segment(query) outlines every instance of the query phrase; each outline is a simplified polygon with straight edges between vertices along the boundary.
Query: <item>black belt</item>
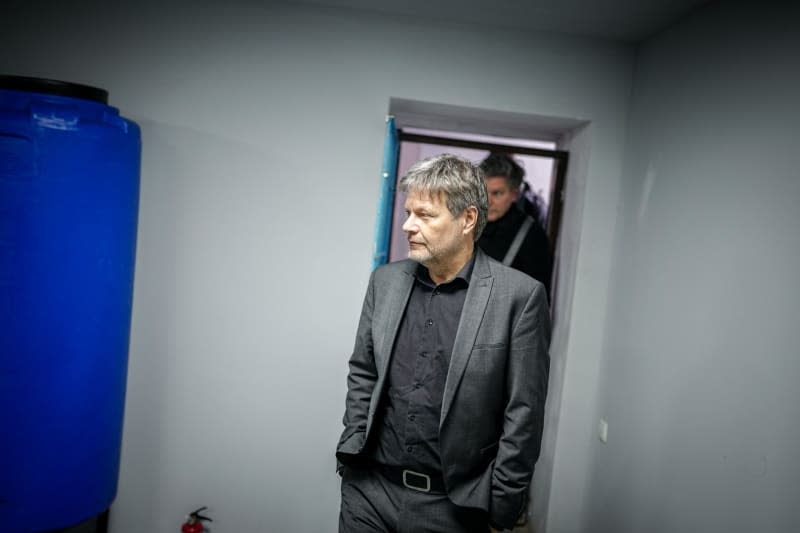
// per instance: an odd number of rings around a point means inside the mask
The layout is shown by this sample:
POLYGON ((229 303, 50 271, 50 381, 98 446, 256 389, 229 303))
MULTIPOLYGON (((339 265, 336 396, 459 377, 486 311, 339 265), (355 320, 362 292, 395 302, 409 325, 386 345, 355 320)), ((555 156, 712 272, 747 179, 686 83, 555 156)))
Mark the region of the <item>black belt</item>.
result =
POLYGON ((376 465, 377 468, 384 477, 395 484, 414 490, 421 492, 425 492, 445 494, 446 490, 443 477, 440 475, 424 473, 402 467, 382 465, 376 465))

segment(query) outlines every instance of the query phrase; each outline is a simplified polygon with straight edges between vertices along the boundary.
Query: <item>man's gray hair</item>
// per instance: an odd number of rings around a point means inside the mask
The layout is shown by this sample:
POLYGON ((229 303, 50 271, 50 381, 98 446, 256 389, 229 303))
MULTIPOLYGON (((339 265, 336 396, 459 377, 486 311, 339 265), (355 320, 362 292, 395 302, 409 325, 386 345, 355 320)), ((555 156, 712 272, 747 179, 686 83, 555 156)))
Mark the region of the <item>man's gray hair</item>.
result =
POLYGON ((478 212, 473 240, 477 241, 486 225, 488 212, 488 196, 481 169, 466 159, 452 154, 440 154, 415 163, 400 181, 399 186, 400 190, 406 193, 413 191, 426 192, 436 194, 440 192, 445 194, 448 209, 453 217, 457 216, 470 206, 475 206, 478 212))

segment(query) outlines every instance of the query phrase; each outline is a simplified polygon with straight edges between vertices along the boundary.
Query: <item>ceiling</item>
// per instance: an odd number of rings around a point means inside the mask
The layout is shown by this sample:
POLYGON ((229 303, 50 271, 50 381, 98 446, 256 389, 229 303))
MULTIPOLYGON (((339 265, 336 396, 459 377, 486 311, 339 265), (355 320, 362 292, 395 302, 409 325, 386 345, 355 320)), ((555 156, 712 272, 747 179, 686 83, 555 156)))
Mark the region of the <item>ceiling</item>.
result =
POLYGON ((633 43, 643 40, 659 32, 709 0, 283 0, 291 3, 360 10, 392 15, 410 16, 433 22, 463 23, 521 30, 530 30, 570 34, 633 43))

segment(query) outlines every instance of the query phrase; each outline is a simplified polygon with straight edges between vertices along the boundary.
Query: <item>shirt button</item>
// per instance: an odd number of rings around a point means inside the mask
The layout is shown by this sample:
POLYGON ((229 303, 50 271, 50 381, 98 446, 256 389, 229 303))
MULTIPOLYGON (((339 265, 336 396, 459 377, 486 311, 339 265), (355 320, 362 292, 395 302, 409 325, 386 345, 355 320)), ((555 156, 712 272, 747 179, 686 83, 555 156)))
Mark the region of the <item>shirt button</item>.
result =
POLYGON ((433 325, 433 321, 432 319, 428 319, 426 322, 426 326, 430 326, 433 325))
POLYGON ((411 421, 414 421, 415 419, 415 415, 411 414, 412 415, 408 415, 408 419, 411 421))
POLYGON ((422 385, 418 382, 414 384, 414 388, 417 389, 419 389, 421 386, 422 385))
POLYGON ((438 296, 440 293, 439 289, 437 289, 433 291, 433 295, 436 296, 438 296))

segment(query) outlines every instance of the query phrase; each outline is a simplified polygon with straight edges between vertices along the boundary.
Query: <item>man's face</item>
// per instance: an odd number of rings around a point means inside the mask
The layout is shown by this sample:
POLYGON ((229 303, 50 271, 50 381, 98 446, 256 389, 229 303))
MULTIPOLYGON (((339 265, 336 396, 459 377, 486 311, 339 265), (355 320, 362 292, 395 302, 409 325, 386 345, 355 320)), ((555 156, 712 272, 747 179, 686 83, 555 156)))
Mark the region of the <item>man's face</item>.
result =
POLYGON ((509 185, 508 179, 503 176, 491 176, 484 179, 487 188, 488 198, 488 213, 487 220, 490 222, 496 221, 504 216, 519 197, 519 189, 512 189, 509 185))
POLYGON ((445 264, 467 246, 472 237, 471 233, 465 232, 465 212, 453 218, 446 204, 446 199, 444 193, 430 193, 426 191, 409 191, 405 204, 406 220, 402 227, 407 236, 409 244, 409 258, 413 259, 426 266, 434 264, 445 264))

